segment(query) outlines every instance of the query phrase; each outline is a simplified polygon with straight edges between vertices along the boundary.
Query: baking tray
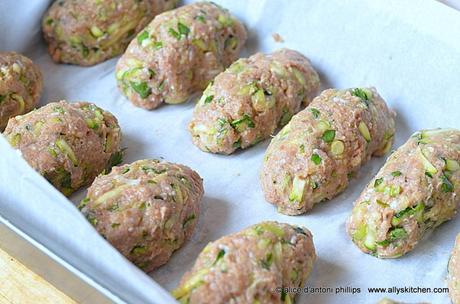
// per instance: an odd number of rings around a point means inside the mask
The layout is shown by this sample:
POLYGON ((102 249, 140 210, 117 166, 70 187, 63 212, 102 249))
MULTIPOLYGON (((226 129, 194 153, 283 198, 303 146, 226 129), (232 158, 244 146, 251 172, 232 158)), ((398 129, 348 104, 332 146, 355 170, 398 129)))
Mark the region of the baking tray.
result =
MULTIPOLYGON (((168 263, 147 276, 130 263, 98 235, 73 205, 27 165, 13 149, 0 136, 0 214, 9 226, 51 256, 51 262, 60 265, 76 278, 82 278, 88 288, 109 301, 133 303, 174 303, 167 291, 175 287, 182 274, 193 265, 194 260, 207 243, 229 233, 238 231, 261 220, 274 220, 307 226, 312 232, 319 257, 306 286, 319 287, 358 286, 364 291, 359 294, 308 294, 298 297, 298 303, 370 303, 386 296, 411 302, 430 301, 434 303, 450 303, 446 294, 368 294, 365 288, 411 285, 445 287, 446 263, 460 222, 458 218, 443 225, 426 238, 410 254, 397 260, 385 261, 363 254, 352 244, 344 230, 344 221, 349 214, 354 200, 386 159, 375 158, 363 167, 345 192, 329 202, 318 205, 307 215, 292 217, 277 214, 275 208, 265 202, 258 181, 258 172, 269 139, 250 149, 227 156, 213 155, 201 152, 192 144, 186 128, 195 102, 174 106, 163 106, 151 112, 133 107, 118 91, 113 75, 116 58, 88 68, 53 64, 40 35, 39 20, 50 1, 5 0, 0 2, 0 50, 14 50, 22 52, 38 63, 44 73, 45 89, 40 105, 60 99, 92 101, 115 114, 123 130, 123 146, 127 148, 125 162, 154 157, 185 164, 197 170, 204 177, 205 195, 197 228, 191 240, 175 253, 168 263)), ((392 108, 398 112, 396 147, 405 142, 411 133, 422 128, 459 127, 460 40, 460 13, 435 1, 295 0, 288 1, 274 0, 268 1, 220 0, 216 2, 228 8, 245 23, 249 31, 249 40, 241 56, 247 56, 259 51, 269 52, 282 47, 294 48, 307 55, 320 73, 324 88, 337 87, 341 88, 374 85, 392 108), (272 33, 279 33, 285 43, 275 43, 272 33)), ((84 189, 70 198, 75 205, 86 194, 84 189)), ((59 290, 66 289, 57 282, 59 290)))

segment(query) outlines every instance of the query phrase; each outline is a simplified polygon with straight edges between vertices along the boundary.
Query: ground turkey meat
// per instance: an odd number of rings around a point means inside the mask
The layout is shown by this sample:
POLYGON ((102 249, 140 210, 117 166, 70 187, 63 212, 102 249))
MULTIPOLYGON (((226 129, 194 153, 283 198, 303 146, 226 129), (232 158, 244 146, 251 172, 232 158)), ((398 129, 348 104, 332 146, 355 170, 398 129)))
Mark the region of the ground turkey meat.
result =
POLYGON ((131 42, 128 48, 117 64, 116 73, 119 88, 135 105, 147 109, 152 109, 157 107, 163 102, 174 104, 185 102, 193 93, 203 90, 213 78, 237 59, 239 53, 247 38, 247 34, 243 25, 226 10, 211 2, 198 2, 159 15, 131 42))
POLYGON ((241 59, 232 64, 226 71, 218 75, 207 88, 196 106, 189 128, 194 143, 203 151, 217 153, 229 154, 240 148, 246 148, 257 143, 273 134, 278 127, 283 126, 291 119, 292 115, 300 111, 302 105, 308 105, 311 100, 318 92, 320 84, 318 75, 311 65, 310 61, 300 53, 292 50, 283 49, 268 55, 258 53, 248 58, 241 59))
POLYGON ((28 112, 35 108, 39 101, 43 84, 42 75, 38 67, 28 58, 22 55, 12 52, 0 52, 0 132, 4 130, 9 119, 14 116, 23 114, 28 112))
POLYGON ((374 88, 357 88, 343 90, 329 89, 322 92, 320 96, 316 97, 308 107, 294 116, 290 122, 277 135, 271 142, 266 152, 261 172, 261 182, 266 200, 276 205, 279 212, 290 215, 302 214, 312 208, 315 203, 333 198, 347 187, 349 178, 366 162, 374 155, 383 155, 391 149, 395 130, 394 113, 388 109, 386 104, 374 88))
POLYGON ((380 258, 394 258, 399 257, 412 250, 427 231, 454 217, 457 212, 460 202, 460 131, 453 129, 437 129, 420 131, 411 136, 408 141, 394 152, 388 159, 386 163, 364 190, 356 201, 352 213, 347 222, 347 230, 354 243, 363 251, 380 258))
POLYGON ((116 119, 111 113, 105 111, 93 104, 85 102, 71 103, 61 101, 51 103, 27 114, 10 119, 4 133, 12 146, 20 150, 25 160, 65 195, 69 195, 80 187, 92 182, 95 177, 105 170, 121 161, 122 153, 120 149, 121 132, 116 119))
POLYGON ((449 294, 453 304, 460 304, 460 234, 458 234, 456 238, 454 247, 448 263, 448 269, 447 282, 449 290, 449 294))
POLYGON ((156 160, 140 160, 128 165, 114 167, 110 174, 97 177, 88 191, 87 197, 82 201, 80 208, 90 222, 94 225, 98 232, 125 256, 139 267, 148 272, 167 262, 174 251, 181 247, 186 239, 190 238, 193 232, 198 218, 201 200, 203 196, 203 185, 202 180, 196 172, 185 166, 156 160))
POLYGON ((93 65, 123 53, 128 44, 139 31, 158 14, 175 7, 177 0, 67 0, 57 0, 51 6, 43 18, 42 27, 45 39, 48 43, 48 49, 54 61, 85 66, 93 65))
POLYGON ((180 303, 207 303, 211 304, 238 303, 256 304, 269 303, 294 303, 295 294, 277 288, 295 288, 303 286, 313 266, 316 256, 311 233, 306 228, 274 222, 262 222, 237 233, 229 235, 207 245, 198 257, 192 269, 184 275, 179 285, 172 293, 180 303))

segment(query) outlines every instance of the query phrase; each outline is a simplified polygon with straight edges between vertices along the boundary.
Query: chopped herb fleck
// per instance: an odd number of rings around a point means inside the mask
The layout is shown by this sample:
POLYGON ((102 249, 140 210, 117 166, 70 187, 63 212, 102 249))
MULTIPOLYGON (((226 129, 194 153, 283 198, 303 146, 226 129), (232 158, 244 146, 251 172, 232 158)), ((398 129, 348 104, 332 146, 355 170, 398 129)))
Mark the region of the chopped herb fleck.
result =
POLYGON ((195 17, 195 19, 203 23, 205 23, 206 22, 205 17, 206 16, 200 15, 199 15, 195 17))
POLYGON ((60 106, 55 106, 54 108, 53 106, 53 111, 61 114, 64 114, 65 112, 64 108, 60 106))
POLYGON ((241 148, 241 138, 239 139, 235 142, 233 143, 233 147, 237 149, 240 148, 241 148))
POLYGON ((121 151, 117 151, 111 155, 111 157, 109 161, 109 167, 111 167, 121 164, 123 160, 123 152, 121 151))
POLYGON ((297 233, 305 235, 307 235, 306 233, 301 227, 295 226, 294 229, 297 233))
POLYGON ((360 98, 365 101, 369 101, 371 99, 372 95, 370 95, 368 91, 364 89, 358 88, 354 89, 351 91, 352 95, 360 98))
POLYGON ((313 190, 318 188, 319 186, 319 184, 315 181, 310 181, 311 187, 313 190))
POLYGON ((178 24, 178 29, 180 34, 186 36, 189 34, 190 30, 187 26, 180 22, 178 24))
POLYGON ((149 35, 148 31, 143 31, 142 33, 137 36, 137 40, 138 44, 140 44, 141 45, 144 40, 147 39, 148 39, 149 35))
POLYGON ((390 174, 394 177, 397 177, 401 175, 402 174, 401 171, 394 171, 390 174))
POLYGON ((391 231, 389 237, 390 237, 390 241, 392 241, 403 238, 407 237, 408 234, 407 233, 404 228, 395 228, 395 229, 391 231))
POLYGON ((265 259, 263 260, 261 260, 261 264, 262 268, 267 269, 265 270, 270 270, 271 264, 272 266, 273 259, 273 255, 272 253, 268 253, 265 259))
POLYGON ((195 214, 193 214, 191 215, 184 220, 183 224, 183 228, 188 224, 193 221, 196 217, 195 214))
POLYGON ((172 28, 170 28, 169 27, 168 32, 170 35, 178 40, 180 40, 181 36, 181 34, 177 32, 177 31, 172 28))
POLYGON ((140 255, 146 253, 146 249, 145 246, 141 245, 138 245, 134 246, 130 252, 132 254, 136 255, 140 255))
POLYGON ((305 154, 305 145, 303 144, 302 143, 299 147, 299 152, 303 154, 304 152, 305 154))
POLYGON ((211 96, 207 96, 204 101, 205 104, 207 104, 211 102, 213 100, 214 96, 215 95, 209 95, 211 96))
POLYGON ((112 228, 116 228, 120 226, 120 223, 112 223, 111 226, 112 228))
POLYGON ((433 175, 429 172, 427 171, 426 170, 425 175, 431 178, 433 178, 433 175))
POLYGON ((383 178, 380 178, 376 179, 374 183, 374 187, 377 187, 382 184, 383 180, 383 178))
POLYGON ((442 184, 441 187, 442 192, 446 192, 445 193, 449 192, 453 192, 453 188, 454 188, 453 184, 451 182, 445 174, 441 175, 442 184))
POLYGON ((310 108, 310 110, 312 114, 315 119, 319 118, 320 115, 320 111, 314 108, 310 108))
POLYGON ((336 132, 335 130, 327 130, 323 133, 322 138, 323 140, 328 143, 332 142, 334 140, 336 132))
POLYGON ((235 120, 234 120, 230 123, 232 127, 233 127, 239 132, 241 132, 245 130, 244 125, 245 125, 250 128, 254 128, 255 126, 254 122, 253 121, 249 115, 245 114, 244 114, 242 118, 235 120))
POLYGON ((280 125, 283 126, 287 124, 291 119, 293 115, 291 113, 288 108, 283 108, 282 112, 283 110, 282 116, 280 120, 280 125))
POLYGON ((140 97, 144 99, 148 97, 151 93, 152 92, 151 89, 146 82, 139 82, 141 83, 133 82, 131 80, 130 84, 133 90, 140 95, 140 97))
POLYGON ((320 164, 322 160, 320 156, 318 154, 314 153, 313 153, 311 157, 311 160, 317 165, 319 165, 320 164))
POLYGON ((90 200, 87 196, 86 199, 85 197, 77 207, 80 211, 87 205, 90 200))
POLYGON ((110 211, 116 211, 120 208, 119 207, 118 203, 115 203, 111 205, 108 209, 110 211))
POLYGON ((281 294, 281 301, 283 301, 283 303, 286 299, 287 294, 284 287, 282 287, 281 294))
POLYGON ((226 253, 224 249, 221 249, 218 253, 215 260, 213 264, 214 265, 221 259, 222 259, 225 254, 226 253))

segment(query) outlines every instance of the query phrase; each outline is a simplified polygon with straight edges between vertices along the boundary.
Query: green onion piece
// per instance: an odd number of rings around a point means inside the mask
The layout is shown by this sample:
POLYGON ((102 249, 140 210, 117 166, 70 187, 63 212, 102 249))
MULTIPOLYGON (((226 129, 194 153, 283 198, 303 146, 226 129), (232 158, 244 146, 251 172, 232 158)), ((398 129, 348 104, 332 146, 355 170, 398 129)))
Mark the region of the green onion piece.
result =
POLYGON ((238 45, 238 39, 236 37, 232 36, 228 38, 227 38, 224 43, 224 47, 226 50, 229 46, 233 51, 238 45))
POLYGON ((139 45, 142 45, 142 43, 144 40, 149 38, 149 33, 148 31, 144 31, 137 36, 137 41, 139 45))
POLYGON ((286 76, 286 71, 283 65, 277 61, 272 61, 270 65, 270 70, 274 73, 278 75, 276 76, 282 77, 286 76))
POLYGON ((287 124, 291 119, 293 115, 287 108, 283 108, 283 112, 282 116, 280 120, 280 125, 283 126, 287 124))
POLYGON ((93 37, 98 38, 104 35, 104 32, 96 26, 94 24, 92 27, 91 25, 90 31, 93 37))
POLYGON ((320 164, 322 160, 320 156, 318 154, 314 153, 313 153, 311 157, 311 160, 317 165, 319 165, 320 164))
POLYGON ((60 138, 58 139, 57 139, 55 143, 56 145, 59 149, 63 153, 70 159, 74 166, 76 166, 78 165, 78 161, 72 149, 64 139, 60 138))
POLYGON ((207 47, 205 43, 202 39, 192 39, 192 44, 196 46, 203 51, 206 51, 207 49, 207 47))
POLYGON ((312 114, 315 119, 319 118, 320 115, 320 111, 314 108, 310 108, 310 110, 312 114))
POLYGON ((359 124, 358 128, 361 134, 367 142, 370 142, 371 140, 371 136, 369 130, 367 126, 364 122, 361 121, 359 124))
POLYGON ((117 165, 121 163, 122 163, 123 159, 123 153, 122 151, 118 151, 114 153, 113 153, 110 158, 108 164, 109 162, 109 167, 112 167, 117 165))
POLYGON ((394 177, 397 177, 401 175, 402 174, 401 171, 394 171, 390 174, 394 177))
POLYGON ((182 35, 187 36, 189 34, 190 30, 187 26, 180 22, 178 22, 178 30, 181 36, 182 35))
POLYGON ((422 161, 423 164, 426 171, 432 175, 437 173, 438 171, 431 163, 426 157, 420 147, 417 147, 417 152, 422 161))
POLYGON ((132 82, 131 80, 130 84, 133 90, 140 95, 141 98, 144 99, 148 97, 151 93, 152 92, 151 89, 146 82, 139 82, 141 83, 132 82))
POLYGON ((323 140, 328 143, 332 142, 334 140, 336 132, 335 130, 327 130, 323 133, 322 138, 323 140))
POLYGON ((218 18, 218 20, 221 25, 226 27, 227 26, 231 26, 233 24, 233 20, 231 18, 224 15, 219 15, 218 18))
POLYGON ((294 176, 292 188, 289 196, 289 200, 292 202, 293 201, 301 202, 303 197, 304 190, 306 182, 306 180, 296 176, 295 178, 294 176))
POLYGON ((368 249, 372 251, 374 251, 376 248, 375 237, 375 233, 372 231, 368 229, 366 231, 366 235, 364 241, 364 246, 368 249))
POLYGON ((367 227, 366 224, 362 223, 363 224, 360 224, 353 234, 353 239, 357 240, 361 240, 365 238, 366 234, 367 227))
POLYGON ((301 154, 305 153, 305 145, 303 144, 302 143, 299 147, 299 153, 303 153, 301 154))
POLYGON ((195 214, 193 214, 191 215, 184 220, 183 224, 183 228, 190 223, 196 218, 195 214))
POLYGON ((205 23, 206 22, 205 17, 206 16, 200 15, 199 15, 194 18, 202 23, 205 23))
POLYGON ((163 47, 163 43, 161 41, 158 41, 154 42, 154 48, 157 49, 161 49, 163 47))
POLYGON ((383 180, 383 178, 379 178, 377 179, 376 179, 374 183, 374 187, 377 188, 378 186, 382 184, 383 180))
POLYGON ((273 255, 272 253, 268 253, 265 259, 264 259, 260 261, 262 268, 267 269, 265 270, 270 270, 271 264, 272 266, 273 259, 273 255))
POLYGON ((235 149, 241 148, 241 138, 239 139, 235 142, 234 142, 232 146, 234 147, 232 148, 237 148, 235 149))
POLYGON ((382 201, 377 199, 376 202, 377 204, 383 207, 385 207, 383 208, 390 206, 388 204, 382 201))
MULTIPOLYGON (((203 268, 199 270, 193 275, 193 276, 180 287, 177 288, 171 292, 172 296, 176 298, 178 300, 182 300, 182 298, 187 299, 186 297, 189 292, 196 288, 204 283, 203 277, 208 273, 209 273, 210 269, 208 268, 203 268)), ((183 302, 186 303, 188 302, 183 302)))
POLYGON ((460 169, 460 165, 457 161, 450 159, 446 159, 445 162, 445 166, 447 170, 452 172, 456 171, 460 169))
POLYGON ((89 197, 85 197, 80 203, 77 207, 80 211, 81 210, 87 205, 90 200, 89 197))
POLYGON ((238 132, 242 132, 247 128, 245 127, 254 128, 255 126, 255 125, 250 116, 246 114, 244 114, 242 118, 235 120, 234 120, 230 123, 232 127, 234 127, 238 132))
POLYGON ((54 148, 50 147, 47 148, 49 149, 47 149, 50 154, 53 158, 55 158, 59 155, 58 154, 54 148))
POLYGON ((326 131, 326 130, 330 129, 331 126, 329 122, 324 120, 319 120, 317 124, 317 128, 322 131, 326 131))
POLYGON ((211 96, 207 96, 204 100, 204 104, 208 104, 208 103, 212 102, 212 101, 214 97, 214 95, 209 95, 211 96))
POLYGON ((384 188, 384 193, 390 195, 391 197, 395 197, 400 194, 402 189, 399 185, 397 186, 392 185, 384 188))
POLYGON ((442 183, 441 188, 442 192, 446 192, 445 193, 449 192, 453 192, 454 187, 450 180, 448 178, 445 174, 442 174, 441 177, 442 183))
POLYGON ((146 253, 146 249, 145 246, 141 245, 137 245, 135 246, 131 249, 130 254, 139 255, 145 254, 146 253))
POLYGON ((86 119, 87 126, 91 129, 97 129, 99 128, 99 124, 94 120, 89 118, 86 119))
MULTIPOLYGON (((108 209, 109 211, 113 212, 118 210, 119 208, 119 204, 117 203, 115 203, 111 205, 108 209)), ((144 205, 145 207, 145 202, 144 205)))
POLYGON ((372 92, 370 90, 366 89, 358 88, 354 88, 351 93, 352 95, 360 98, 367 101, 371 100, 372 96, 372 92))
POLYGON ((244 70, 245 65, 242 60, 239 60, 230 65, 230 67, 226 70, 228 71, 236 74, 239 73, 244 70))
POLYGON ((404 228, 395 228, 390 232, 389 237, 390 241, 394 241, 399 239, 406 238, 408 235, 404 228))
POLYGON ((215 260, 213 264, 214 265, 220 261, 218 260, 221 260, 224 256, 226 254, 225 250, 221 249, 218 253, 215 260))
POLYGON ((181 34, 177 32, 177 31, 172 28, 169 28, 168 30, 168 34, 177 39, 178 40, 182 39, 181 38, 181 34))
POLYGON ((295 77, 299 83, 303 86, 306 84, 306 81, 304 76, 302 72, 297 69, 292 67, 292 72, 293 72, 295 77))
POLYGON ((343 153, 345 147, 343 142, 339 140, 336 140, 332 142, 331 147, 331 151, 333 155, 339 155, 343 153))

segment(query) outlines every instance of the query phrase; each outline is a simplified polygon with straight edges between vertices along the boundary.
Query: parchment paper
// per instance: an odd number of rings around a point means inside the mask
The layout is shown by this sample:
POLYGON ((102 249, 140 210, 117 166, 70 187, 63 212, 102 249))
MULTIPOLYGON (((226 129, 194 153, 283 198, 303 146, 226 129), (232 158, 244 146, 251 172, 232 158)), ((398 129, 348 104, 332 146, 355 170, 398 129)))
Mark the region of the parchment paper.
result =
MULTIPOLYGON (((313 232, 318 258, 306 286, 323 287, 351 287, 362 289, 360 294, 305 294, 297 298, 297 303, 373 303, 384 296, 411 302, 426 301, 437 303, 449 303, 446 293, 408 294, 369 294, 367 287, 445 287, 446 267, 455 236, 460 231, 458 218, 444 224, 428 236, 409 254, 396 260, 381 260, 362 253, 352 244, 345 232, 344 222, 350 211, 354 200, 383 163, 386 157, 374 159, 363 168, 344 193, 332 200, 318 205, 307 215, 291 217, 278 214, 273 206, 265 202, 259 185, 258 174, 269 139, 252 148, 227 157, 200 152, 192 143, 186 128, 194 106, 194 101, 179 105, 166 105, 150 112, 133 106, 117 91, 114 74, 116 58, 90 68, 54 64, 49 57, 38 26, 41 15, 48 5, 48 1, 4 0, 0 2, 0 50, 16 50, 29 56, 43 69, 45 88, 41 104, 61 99, 91 101, 112 112, 119 120, 123 133, 123 146, 127 148, 125 163, 145 158, 164 158, 169 161, 183 163, 197 170, 204 179, 205 194, 198 226, 191 241, 173 255, 167 264, 149 275, 166 290, 174 288, 183 273, 191 267, 198 254, 208 242, 263 220, 274 220, 307 226, 313 232)), ((460 128, 460 13, 435 1, 361 0, 221 0, 216 2, 228 8, 247 25, 250 35, 242 57, 258 51, 268 52, 283 47, 295 48, 308 56, 321 75, 323 86, 341 88, 374 85, 398 114, 396 147, 405 142, 411 133, 421 128, 450 127, 460 128), (280 33, 285 43, 275 43, 271 33, 280 33)), ((102 239, 79 213, 77 209, 29 167, 0 136, 0 214, 53 252, 125 301, 132 303, 167 303, 170 299, 165 291, 127 261, 102 239)), ((85 193, 84 189, 70 198, 77 204, 85 193)))

